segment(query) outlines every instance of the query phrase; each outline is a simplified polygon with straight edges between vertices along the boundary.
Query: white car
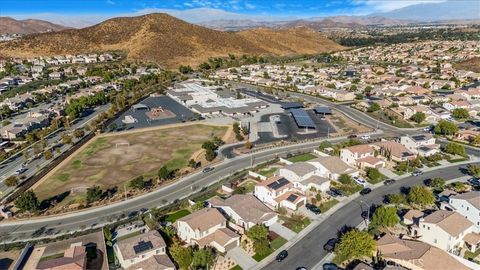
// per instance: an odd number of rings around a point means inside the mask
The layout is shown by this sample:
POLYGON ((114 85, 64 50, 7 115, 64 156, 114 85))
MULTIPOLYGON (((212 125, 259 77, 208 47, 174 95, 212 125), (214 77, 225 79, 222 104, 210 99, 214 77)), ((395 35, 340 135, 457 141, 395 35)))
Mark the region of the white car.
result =
POLYGON ((361 139, 366 140, 370 139, 370 135, 365 135, 361 136, 361 139))
POLYGON ((367 184, 366 181, 359 177, 353 177, 353 179, 358 185, 362 185, 360 186, 366 187, 367 184))
POLYGON ((23 167, 20 168, 15 171, 15 175, 19 175, 25 172, 26 170, 27 172, 27 168, 23 167))

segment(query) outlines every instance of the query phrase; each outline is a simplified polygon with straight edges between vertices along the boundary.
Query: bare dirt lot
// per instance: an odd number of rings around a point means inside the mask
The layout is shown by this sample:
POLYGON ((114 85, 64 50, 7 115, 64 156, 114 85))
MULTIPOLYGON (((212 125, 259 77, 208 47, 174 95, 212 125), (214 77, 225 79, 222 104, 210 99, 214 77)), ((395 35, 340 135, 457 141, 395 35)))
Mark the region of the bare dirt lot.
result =
POLYGON ((194 153, 201 149, 201 144, 215 136, 222 138, 229 127, 194 124, 192 125, 180 125, 176 127, 155 129, 144 131, 127 132, 120 134, 114 134, 98 137, 82 148, 61 164, 51 173, 33 187, 39 199, 46 199, 64 192, 71 191, 70 196, 75 196, 76 191, 83 192, 88 186, 99 185, 102 189, 114 187, 141 175, 147 176, 155 174, 161 166, 165 165, 171 170, 180 169, 186 166, 194 153))

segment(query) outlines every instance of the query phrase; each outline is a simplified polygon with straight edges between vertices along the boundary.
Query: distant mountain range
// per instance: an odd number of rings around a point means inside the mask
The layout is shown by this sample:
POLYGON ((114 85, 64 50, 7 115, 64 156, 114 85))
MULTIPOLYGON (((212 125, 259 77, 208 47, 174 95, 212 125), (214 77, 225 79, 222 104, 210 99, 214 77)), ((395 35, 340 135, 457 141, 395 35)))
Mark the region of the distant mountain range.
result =
POLYGON ((233 32, 219 31, 188 23, 166 14, 156 13, 135 17, 121 17, 107 20, 99 24, 81 29, 71 29, 55 32, 28 35, 19 39, 0 43, 0 57, 18 57, 22 58, 45 55, 92 53, 102 51, 127 51, 129 59, 155 62, 170 67, 175 67, 181 64, 197 65, 211 57, 227 56, 231 54, 238 55, 286 55, 313 54, 344 49, 340 45, 330 40, 318 32, 308 28, 272 29, 258 29, 233 32))
POLYGON ((27 34, 49 32, 58 31, 63 30, 68 28, 61 25, 51 23, 47 21, 34 19, 18 20, 8 17, 0 17, 0 34, 27 34))

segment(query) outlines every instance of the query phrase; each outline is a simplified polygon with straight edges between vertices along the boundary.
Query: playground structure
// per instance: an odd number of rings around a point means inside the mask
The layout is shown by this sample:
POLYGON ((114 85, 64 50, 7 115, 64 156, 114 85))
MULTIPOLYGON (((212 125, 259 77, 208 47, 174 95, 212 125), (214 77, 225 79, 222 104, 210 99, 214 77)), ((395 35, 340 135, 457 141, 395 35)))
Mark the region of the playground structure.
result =
POLYGON ((160 106, 159 107, 153 108, 152 108, 147 112, 146 113, 147 117, 151 120, 155 120, 173 118, 177 116, 172 112, 171 111, 160 106))

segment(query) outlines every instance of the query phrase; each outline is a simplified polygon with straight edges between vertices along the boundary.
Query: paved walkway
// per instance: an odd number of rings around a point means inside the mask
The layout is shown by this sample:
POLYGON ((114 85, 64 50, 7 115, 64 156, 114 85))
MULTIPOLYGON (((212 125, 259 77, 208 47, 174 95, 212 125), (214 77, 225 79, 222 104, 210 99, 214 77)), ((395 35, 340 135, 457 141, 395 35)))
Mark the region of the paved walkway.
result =
POLYGON ((390 178, 394 178, 398 177, 398 175, 392 172, 392 171, 385 168, 379 168, 380 173, 381 173, 387 177, 390 178))
POLYGON ((284 226, 277 222, 268 228, 273 231, 282 237, 289 241, 295 237, 296 235, 296 233, 284 226))
POLYGON ((243 269, 249 269, 255 266, 257 263, 254 259, 247 254, 247 252, 240 247, 236 247, 231 250, 227 252, 227 256, 231 258, 243 269))

